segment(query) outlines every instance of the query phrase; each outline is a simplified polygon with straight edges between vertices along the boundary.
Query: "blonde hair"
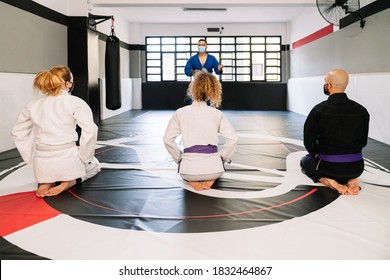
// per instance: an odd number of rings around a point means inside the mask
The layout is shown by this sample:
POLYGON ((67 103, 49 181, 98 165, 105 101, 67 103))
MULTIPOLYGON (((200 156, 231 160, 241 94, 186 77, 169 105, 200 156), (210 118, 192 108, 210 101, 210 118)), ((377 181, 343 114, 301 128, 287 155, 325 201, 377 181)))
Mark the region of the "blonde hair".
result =
POLYGON ((222 101, 222 88, 221 84, 215 75, 208 73, 204 72, 200 72, 195 75, 189 86, 187 90, 187 96, 194 101, 205 101, 210 100, 211 106, 219 107, 222 101))
POLYGON ((72 79, 72 75, 70 69, 65 66, 56 66, 47 71, 40 71, 36 76, 34 80, 33 87, 39 90, 45 94, 54 96, 58 95, 60 91, 65 84, 66 81, 70 81, 72 79))

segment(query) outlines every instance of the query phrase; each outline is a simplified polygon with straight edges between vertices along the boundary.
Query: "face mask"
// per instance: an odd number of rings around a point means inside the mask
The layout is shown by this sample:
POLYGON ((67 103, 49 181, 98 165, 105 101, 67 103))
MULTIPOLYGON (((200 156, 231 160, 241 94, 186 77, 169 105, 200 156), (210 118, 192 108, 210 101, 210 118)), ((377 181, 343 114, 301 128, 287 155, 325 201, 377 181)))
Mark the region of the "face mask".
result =
POLYGON ((67 91, 70 93, 72 93, 74 89, 74 82, 72 83, 73 82, 69 82, 73 84, 72 85, 70 89, 67 91))
POLYGON ((325 86, 328 84, 324 84, 323 89, 324 94, 328 96, 330 95, 329 89, 325 86))
POLYGON ((200 53, 204 53, 206 51, 206 47, 204 46, 198 46, 198 52, 200 53))

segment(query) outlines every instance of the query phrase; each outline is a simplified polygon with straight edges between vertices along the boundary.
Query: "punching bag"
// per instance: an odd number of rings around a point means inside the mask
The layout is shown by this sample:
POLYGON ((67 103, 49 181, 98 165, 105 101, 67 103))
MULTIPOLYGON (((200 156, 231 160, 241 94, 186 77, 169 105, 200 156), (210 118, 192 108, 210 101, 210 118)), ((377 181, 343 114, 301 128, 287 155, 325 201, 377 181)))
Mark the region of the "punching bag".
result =
POLYGON ((111 30, 111 34, 107 37, 106 42, 105 65, 106 89, 106 105, 107 109, 114 110, 121 108, 121 88, 120 65, 120 41, 115 35, 114 29, 112 24, 111 30))

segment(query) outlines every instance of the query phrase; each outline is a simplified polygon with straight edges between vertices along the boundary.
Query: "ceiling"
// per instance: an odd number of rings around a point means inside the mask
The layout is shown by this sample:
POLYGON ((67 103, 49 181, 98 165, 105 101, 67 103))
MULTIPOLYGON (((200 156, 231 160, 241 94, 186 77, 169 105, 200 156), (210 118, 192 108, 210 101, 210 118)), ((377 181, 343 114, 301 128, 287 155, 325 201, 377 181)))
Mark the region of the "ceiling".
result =
POLYGON ((112 11, 112 14, 119 16, 129 22, 140 23, 278 23, 289 22, 302 13, 308 7, 316 7, 316 0, 200 0, 196 1, 190 0, 108 0, 89 0, 88 2, 91 13, 95 13, 102 9, 112 11), (183 11, 188 8, 192 11, 183 11))

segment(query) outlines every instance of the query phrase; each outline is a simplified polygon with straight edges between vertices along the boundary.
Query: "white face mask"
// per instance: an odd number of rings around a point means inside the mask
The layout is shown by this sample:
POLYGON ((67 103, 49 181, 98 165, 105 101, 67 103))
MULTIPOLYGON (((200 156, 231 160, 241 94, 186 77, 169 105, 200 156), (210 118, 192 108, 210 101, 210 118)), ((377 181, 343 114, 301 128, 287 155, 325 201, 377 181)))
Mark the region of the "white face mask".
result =
POLYGON ((206 51, 206 47, 204 46, 198 46, 198 52, 200 53, 204 53, 206 51))

